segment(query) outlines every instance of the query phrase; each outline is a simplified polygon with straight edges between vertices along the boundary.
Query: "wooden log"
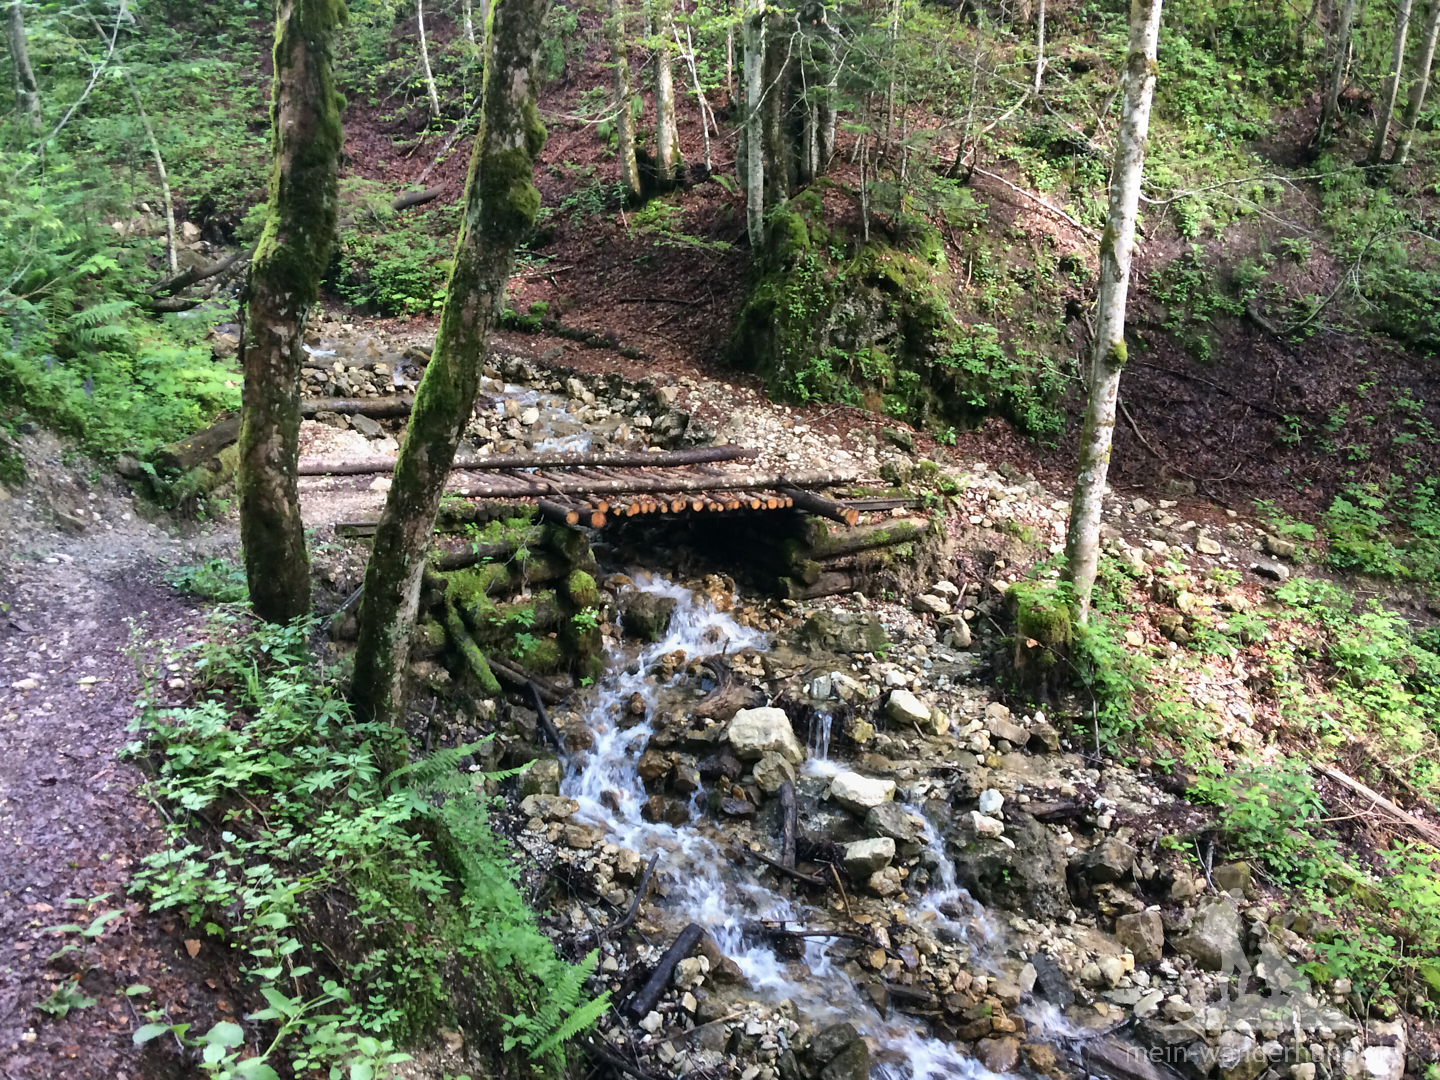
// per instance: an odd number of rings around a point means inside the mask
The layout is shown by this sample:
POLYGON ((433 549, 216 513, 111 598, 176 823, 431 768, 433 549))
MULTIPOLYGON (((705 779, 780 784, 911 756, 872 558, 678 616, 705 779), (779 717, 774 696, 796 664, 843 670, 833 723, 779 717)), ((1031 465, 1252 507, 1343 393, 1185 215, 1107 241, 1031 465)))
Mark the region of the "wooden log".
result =
POLYGON ((1392 816, 1399 822, 1407 826, 1423 839, 1436 848, 1440 848, 1440 829, 1416 817, 1374 790, 1337 769, 1319 764, 1314 764, 1316 771, 1363 797, 1392 816))
POLYGON ((456 647, 464 658, 485 692, 491 695, 500 695, 501 688, 485 657, 471 638, 454 604, 445 604, 445 627, 456 647))
POLYGON ((660 851, 652 854, 642 878, 637 887, 635 895, 625 917, 617 923, 596 932, 596 940, 597 944, 606 937, 617 935, 625 930, 635 921, 640 906, 647 891, 660 857, 660 851))
POLYGON ((508 560, 520 548, 530 548, 547 540, 547 532, 539 527, 532 527, 515 533, 498 542, 485 544, 470 544, 455 550, 440 550, 432 552, 429 561, 432 568, 440 573, 466 568, 487 560, 508 560))
POLYGON ((749 852, 752 856, 768 866, 789 877, 811 886, 822 888, 828 888, 829 884, 825 879, 805 874, 793 868, 785 866, 780 860, 776 860, 757 852, 749 852))
POLYGON ((813 493, 782 484, 777 491, 791 500, 793 505, 805 511, 854 527, 859 520, 859 511, 813 493))
MULTIPOLYGON (((639 478, 618 477, 603 480, 569 477, 556 481, 527 478, 522 475, 493 477, 466 483, 470 498, 544 497, 610 494, 650 494, 663 493, 692 494, 714 491, 771 490, 779 480, 775 474, 736 474, 724 477, 713 477, 688 473, 667 472, 639 478)), ((338 475, 347 473, 347 467, 341 463, 319 459, 305 459, 300 462, 299 475, 315 475, 327 472, 338 475)), ((827 487, 838 481, 836 474, 824 472, 789 475, 788 482, 813 487, 827 487)), ((771 492, 772 508, 781 504, 781 497, 771 492)))
POLYGON ((781 862, 788 868, 794 869, 796 856, 796 842, 798 827, 798 812, 793 783, 787 779, 780 786, 777 792, 782 820, 781 862))
POLYGON ((185 472, 214 458, 224 449, 238 439, 240 417, 236 415, 222 420, 186 438, 159 448, 151 455, 150 460, 157 470, 163 472, 185 472))
POLYGON ((364 415, 374 419, 391 419, 408 416, 412 410, 413 395, 397 395, 389 397, 365 398, 309 398, 301 400, 301 415, 305 418, 312 418, 320 412, 331 412, 341 415, 364 415))
POLYGON ((834 532, 819 518, 807 518, 803 527, 803 541, 792 542, 792 547, 806 549, 802 557, 824 559, 878 547, 882 547, 920 538, 930 529, 930 519, 917 517, 893 519, 834 532))
POLYGON ((581 513, 579 509, 573 506, 558 503, 545 499, 538 499, 537 506, 540 514, 544 519, 560 524, 572 526, 579 524, 581 520, 581 513))
POLYGON ((551 706, 562 704, 566 696, 551 687, 539 676, 531 673, 507 657, 491 656, 487 658, 492 670, 497 676, 518 689, 525 690, 532 685, 539 689, 543 700, 551 706))
POLYGON ((778 580, 778 591, 786 598, 796 600, 813 599, 855 591, 857 587, 857 579, 847 572, 838 571, 822 573, 814 583, 809 584, 792 577, 783 577, 778 580))
POLYGON ((646 983, 630 1002, 626 1009, 630 1016, 638 1020, 651 1012, 672 981, 674 971, 681 961, 689 956, 703 939, 705 932, 700 924, 692 922, 683 929, 659 962, 646 983))
POLYGON ((539 686, 531 680, 527 685, 537 711, 540 726, 556 748, 559 755, 563 758, 567 756, 563 740, 548 713, 539 686))

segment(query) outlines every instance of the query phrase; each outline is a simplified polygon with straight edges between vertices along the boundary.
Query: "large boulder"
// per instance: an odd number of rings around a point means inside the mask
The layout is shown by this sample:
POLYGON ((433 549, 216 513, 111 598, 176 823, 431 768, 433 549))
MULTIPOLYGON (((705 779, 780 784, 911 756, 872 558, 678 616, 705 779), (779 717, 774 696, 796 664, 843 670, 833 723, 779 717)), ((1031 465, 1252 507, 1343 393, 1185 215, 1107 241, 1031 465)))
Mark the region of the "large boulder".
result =
POLYGON ((856 841, 845 845, 843 862, 846 870, 856 880, 866 880, 874 873, 889 865, 895 856, 896 848, 895 841, 888 837, 883 837, 856 841))
POLYGON ((1147 910, 1142 912, 1124 915, 1116 919, 1115 937, 1119 943, 1130 950, 1137 964, 1144 964, 1161 957, 1165 938, 1163 924, 1159 911, 1147 910))
POLYGON ((989 908, 1019 909, 1038 919, 1061 917, 1071 906, 1066 880, 1066 861, 1063 845, 1029 814, 1013 809, 1006 814, 1004 835, 1015 845, 1009 846, 1001 838, 978 835, 970 814, 954 818, 944 834, 953 856, 958 883, 989 908))
POLYGON ((731 720, 728 735, 732 750, 743 760, 755 760, 770 752, 778 754, 796 766, 805 760, 805 751, 795 735, 789 718, 781 709, 770 707, 739 710, 731 720))
POLYGON ((830 796, 835 802, 857 814, 864 816, 873 808, 893 799, 896 789, 895 781, 869 778, 853 772, 839 773, 831 780, 830 796))
POLYGON ((1224 897, 1212 897, 1202 901, 1188 931, 1171 942, 1177 951, 1195 960, 1201 967, 1214 971, 1230 972, 1236 969, 1249 970, 1243 949, 1240 915, 1229 899, 1224 897))
POLYGON ((677 604, 676 598, 648 592, 636 592, 626 601, 621 619, 622 628, 626 634, 649 642, 657 642, 663 639, 668 632, 671 619, 677 604))
POLYGON ((899 843, 915 843, 921 840, 924 831, 919 820, 894 801, 887 801, 870 808, 865 817, 865 829, 872 836, 887 837, 899 843))
POLYGON ((799 631, 798 638, 801 644, 812 650, 839 653, 874 653, 882 651, 889 643, 883 626, 877 617, 841 612, 819 611, 806 620, 799 631))
POLYGON ((767 795, 775 795, 783 783, 796 781, 796 768, 782 755, 773 751, 764 753, 754 767, 753 774, 757 786, 767 795))
POLYGON ((1082 857, 1081 866, 1090 882, 1100 884, 1120 881, 1131 873, 1135 857, 1134 849, 1127 843, 1114 837, 1106 837, 1082 857))
POLYGON ((891 694, 886 707, 887 716, 901 724, 929 725, 930 720, 930 709, 926 706, 910 691, 896 688, 891 694))

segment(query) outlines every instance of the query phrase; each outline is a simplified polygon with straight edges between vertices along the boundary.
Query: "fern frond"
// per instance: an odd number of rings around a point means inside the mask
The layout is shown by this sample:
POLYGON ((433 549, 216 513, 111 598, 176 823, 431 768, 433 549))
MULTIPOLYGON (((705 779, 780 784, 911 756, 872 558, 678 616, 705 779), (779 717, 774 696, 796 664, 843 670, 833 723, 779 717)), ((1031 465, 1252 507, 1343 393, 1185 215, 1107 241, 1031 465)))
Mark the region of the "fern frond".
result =
POLYGON ((95 304, 71 315, 67 321, 67 329, 73 332, 77 330, 96 327, 117 322, 135 309, 135 304, 129 300, 119 299, 95 304))
POLYGON ((488 745, 493 735, 469 744, 464 744, 451 748, 443 748, 433 751, 423 759, 401 766, 386 777, 384 782, 387 787, 400 777, 408 777, 412 786, 423 789, 457 770, 462 758, 482 750, 488 745))
POLYGON ((610 1003, 608 990, 571 1013, 567 1020, 530 1052, 533 1059, 543 1057, 590 1027, 608 1010, 610 1003))

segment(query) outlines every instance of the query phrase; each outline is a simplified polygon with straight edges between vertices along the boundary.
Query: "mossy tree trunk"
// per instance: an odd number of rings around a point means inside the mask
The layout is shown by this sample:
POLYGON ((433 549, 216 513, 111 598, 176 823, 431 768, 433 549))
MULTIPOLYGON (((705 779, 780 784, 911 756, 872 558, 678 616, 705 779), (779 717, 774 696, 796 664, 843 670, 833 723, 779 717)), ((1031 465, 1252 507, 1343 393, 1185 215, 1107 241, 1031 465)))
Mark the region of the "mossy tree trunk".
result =
POLYGON ((791 62, 791 40, 786 27, 786 12, 767 8, 765 18, 762 106, 762 132, 764 156, 765 203, 773 207, 782 205, 789 199, 792 168, 790 144, 785 131, 787 93, 791 62))
POLYGON ((22 0, 10 0, 7 15, 7 42, 12 64, 12 73, 16 111, 27 120, 32 133, 38 135, 42 130, 41 106, 37 83, 29 60, 24 25, 22 0))
POLYGON ((742 17, 744 87, 743 172, 742 180, 746 195, 748 239, 752 250, 758 252, 763 246, 764 233, 763 224, 765 201, 762 106, 764 86, 765 21, 763 0, 746 7, 742 17))
POLYGON ((1338 116, 1339 98, 1348 64, 1354 20, 1359 0, 1344 0, 1340 16, 1339 25, 1332 39, 1332 46, 1323 97, 1322 110, 1317 141, 1323 146, 1333 141, 1335 124, 1338 116))
POLYGON ((606 29, 614 73, 614 106, 616 113, 617 152, 621 181, 631 201, 637 201, 643 196, 636 158, 634 122, 631 110, 628 44, 625 15, 622 0, 609 0, 609 16, 606 29))
POLYGON ((331 48, 334 32, 342 24, 347 9, 337 0, 281 0, 277 7, 271 116, 273 159, 265 224, 251 264, 243 356, 244 378, 238 472, 240 528, 251 600, 257 614, 270 621, 286 621, 308 613, 310 604, 309 572, 296 481, 300 416, 299 382, 306 317, 318 297, 320 280, 331 253, 338 212, 337 169, 343 144, 340 98, 333 85, 331 48))
POLYGON ((1375 165, 1382 161, 1402 78, 1409 22, 1413 6, 1413 0, 1398 0, 1390 69, 1384 82, 1378 111, 1376 128, 1368 158, 1368 164, 1375 165))
POLYGON ((1120 380, 1126 357, 1124 334, 1130 268, 1149 119, 1157 72, 1157 42, 1162 0, 1131 0, 1123 111, 1112 172, 1107 224, 1100 243, 1100 282, 1094 350, 1066 547, 1068 579, 1073 582, 1078 613, 1082 621, 1087 617, 1098 565, 1100 520, 1111 449, 1120 380))
POLYGON ((1392 164, 1402 166, 1407 163, 1415 128, 1426 99, 1437 43, 1440 38, 1440 0, 1432 0, 1431 7, 1420 54, 1417 63, 1415 80, 1411 87, 1406 109, 1402 119, 1395 149, 1391 159, 1392 164))
POLYGON ((673 55, 672 40, 674 29, 671 0, 656 0, 654 9, 656 42, 656 84, 655 88, 657 139, 657 170, 661 187, 669 189, 676 181, 680 158, 673 71, 673 55))
POLYGON ((395 723, 402 715, 410 636, 415 622, 427 552, 442 492, 461 436, 472 411, 490 327, 513 268, 514 249, 532 227, 541 200, 533 182, 533 166, 546 138, 536 107, 536 62, 548 0, 493 0, 486 23, 484 48, 486 60, 480 129, 475 140, 466 187, 465 212, 432 357, 420 382, 365 576, 358 645, 351 691, 358 716, 395 723))

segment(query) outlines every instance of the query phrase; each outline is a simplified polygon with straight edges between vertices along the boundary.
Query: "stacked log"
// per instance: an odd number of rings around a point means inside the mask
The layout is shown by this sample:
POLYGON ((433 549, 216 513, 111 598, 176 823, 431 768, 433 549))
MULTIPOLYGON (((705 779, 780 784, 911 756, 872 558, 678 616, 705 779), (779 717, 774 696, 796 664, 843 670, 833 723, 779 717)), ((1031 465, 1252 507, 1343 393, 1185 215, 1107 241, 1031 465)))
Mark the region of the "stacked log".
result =
POLYGON ((753 527, 744 537, 744 546, 762 578, 772 582, 775 592, 786 599, 803 600, 855 591, 870 592, 918 560, 937 537, 933 519, 916 515, 851 526, 815 515, 793 518, 788 528, 753 527))

